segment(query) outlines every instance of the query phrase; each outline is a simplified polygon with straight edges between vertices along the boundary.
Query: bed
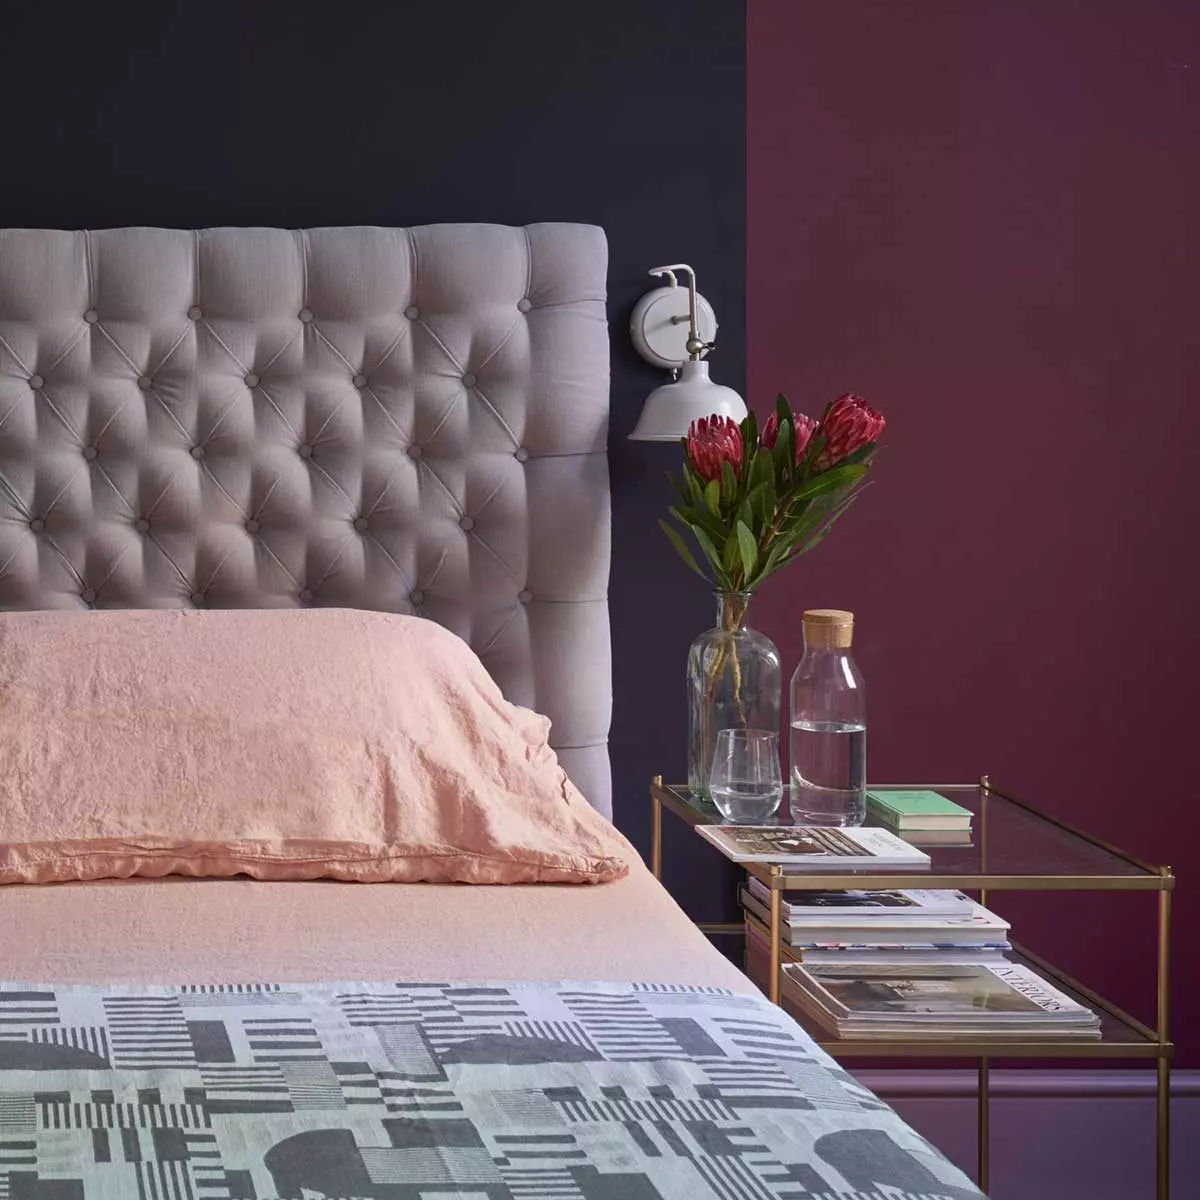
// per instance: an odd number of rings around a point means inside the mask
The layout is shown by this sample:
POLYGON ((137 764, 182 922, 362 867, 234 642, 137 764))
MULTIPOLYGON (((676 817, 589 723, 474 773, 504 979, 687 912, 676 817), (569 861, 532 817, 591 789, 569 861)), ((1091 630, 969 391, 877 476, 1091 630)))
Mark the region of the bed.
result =
MULTIPOLYGON (((378 1197, 815 1197, 962 1198, 979 1195, 966 1178, 824 1054, 704 939, 631 851, 625 876, 608 883, 507 885, 133 877, 0 886, 0 1200, 115 1197, 378 1197)), ((467 643, 510 703, 548 715, 555 759, 599 814, 613 811, 606 740, 610 715, 608 397, 605 235, 593 226, 383 228, 51 231, 0 231, 0 610, 22 612, 356 609, 431 619, 467 643)))

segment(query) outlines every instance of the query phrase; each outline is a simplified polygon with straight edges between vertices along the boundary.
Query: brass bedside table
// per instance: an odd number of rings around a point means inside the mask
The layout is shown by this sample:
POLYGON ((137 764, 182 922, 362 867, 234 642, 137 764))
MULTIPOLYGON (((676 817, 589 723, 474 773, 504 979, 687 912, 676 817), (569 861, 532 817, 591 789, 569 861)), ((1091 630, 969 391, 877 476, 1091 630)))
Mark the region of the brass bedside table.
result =
MULTIPOLYGON (((1174 877, 1169 867, 1152 865, 1075 828, 992 786, 986 775, 976 784, 870 785, 873 791, 931 788, 972 810, 974 844, 921 846, 932 857, 929 870, 900 872, 869 868, 789 874, 779 864, 737 864, 772 890, 766 926, 747 913, 743 924, 700 925, 705 931, 726 933, 752 926, 769 946, 768 997, 779 1004, 781 964, 802 957, 782 940, 781 893, 788 890, 943 888, 973 892, 984 905, 992 891, 1147 891, 1158 892, 1156 1014, 1154 1026, 1146 1025, 1014 941, 1011 955, 1079 1002, 1091 1007, 1101 1019, 1102 1039, 1094 1042, 1066 1042, 906 1041, 858 1042, 817 1037, 818 1043, 834 1057, 972 1058, 978 1060, 978 1184, 987 1189, 989 1129, 988 1062, 994 1058, 1154 1058, 1157 1069, 1157 1199, 1169 1197, 1169 1124, 1171 1043, 1168 1036, 1171 899, 1174 877)), ((651 870, 660 879, 664 809, 690 826, 723 822, 712 803, 656 776, 652 783, 651 870)), ((773 823, 790 824, 786 803, 773 823)))

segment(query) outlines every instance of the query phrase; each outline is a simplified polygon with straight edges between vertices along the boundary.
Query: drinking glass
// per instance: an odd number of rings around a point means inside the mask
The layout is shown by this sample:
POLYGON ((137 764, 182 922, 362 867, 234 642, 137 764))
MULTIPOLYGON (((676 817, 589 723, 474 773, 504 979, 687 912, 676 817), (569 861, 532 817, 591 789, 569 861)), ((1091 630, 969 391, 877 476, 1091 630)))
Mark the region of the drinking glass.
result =
POLYGON ((755 824, 772 817, 780 805, 783 793, 778 733, 753 729, 724 729, 716 734, 715 751, 709 779, 710 793, 717 808, 729 823, 755 824))

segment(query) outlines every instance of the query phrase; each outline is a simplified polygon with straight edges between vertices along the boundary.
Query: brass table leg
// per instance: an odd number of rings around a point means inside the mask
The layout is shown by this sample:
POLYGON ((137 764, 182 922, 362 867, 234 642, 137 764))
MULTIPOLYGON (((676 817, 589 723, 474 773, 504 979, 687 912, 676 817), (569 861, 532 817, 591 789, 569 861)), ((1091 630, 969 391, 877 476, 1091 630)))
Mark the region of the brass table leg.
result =
POLYGON ((1156 1097, 1157 1134, 1156 1149, 1156 1200, 1168 1200, 1170 1192, 1170 1088, 1169 1029, 1170 938, 1172 883, 1170 868, 1164 867, 1161 871, 1164 887, 1159 893, 1157 975, 1157 1008, 1156 1021, 1160 1052, 1157 1062, 1156 1097))
POLYGON ((661 881, 662 823, 662 806, 655 789, 663 783, 660 775, 653 778, 652 795, 651 850, 651 871, 654 877, 661 881))
POLYGON ((977 1115, 978 1120, 977 1137, 977 1183, 981 1191, 986 1193, 989 1183, 989 1154, 990 1130, 989 1091, 989 1060, 985 1057, 980 1057, 978 1067, 977 1115))
MULTIPOLYGON (((987 1057, 981 1057, 978 1062, 977 1097, 977 1171, 976 1180, 980 1190, 986 1193, 989 1183, 990 1141, 990 1116, 989 1063, 987 1057)), ((979 834, 980 856, 980 870, 986 874, 988 863, 988 800, 990 788, 989 775, 980 776, 980 825, 979 834)), ((980 888, 979 903, 986 906, 988 901, 988 891, 980 888)))
POLYGON ((1157 1200, 1169 1200, 1170 1188, 1170 1064, 1168 1058, 1160 1057, 1157 1061, 1156 1103, 1157 1107, 1157 1147, 1156 1164, 1157 1168, 1156 1189, 1157 1200))
POLYGON ((778 1005, 780 1001, 781 937, 781 893, 775 882, 782 871, 778 864, 771 864, 769 868, 771 876, 771 890, 769 910, 770 922, 770 953, 768 998, 774 1004, 778 1005))

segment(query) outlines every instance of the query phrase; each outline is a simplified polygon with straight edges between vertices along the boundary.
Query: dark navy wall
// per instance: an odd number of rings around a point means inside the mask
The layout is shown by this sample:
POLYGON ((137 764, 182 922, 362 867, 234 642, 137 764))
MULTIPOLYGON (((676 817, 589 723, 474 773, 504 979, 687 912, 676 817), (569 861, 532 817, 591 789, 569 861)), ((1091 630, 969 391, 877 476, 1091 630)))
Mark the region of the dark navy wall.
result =
MULTIPOLYGON (((630 308, 650 282, 646 268, 674 260, 691 261, 722 322, 713 375, 740 390, 744 377, 745 205, 745 7, 741 0, 609 0, 589 5, 558 0, 442 0, 438 3, 278 0, 95 4, 0 0, 0 107, 4 120, 0 226, 407 224, 475 220, 516 223, 557 218, 604 225, 610 240, 610 317, 613 332, 612 457, 614 539, 612 595, 616 716, 613 731, 616 821, 644 850, 648 823, 647 779, 656 771, 677 777, 683 769, 683 660, 690 637, 709 620, 710 599, 666 547, 653 519, 668 500, 663 474, 675 452, 625 440, 647 391, 665 378, 637 359, 625 333, 630 308)), ((686 874, 689 858, 681 831, 675 870, 686 874)))

